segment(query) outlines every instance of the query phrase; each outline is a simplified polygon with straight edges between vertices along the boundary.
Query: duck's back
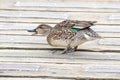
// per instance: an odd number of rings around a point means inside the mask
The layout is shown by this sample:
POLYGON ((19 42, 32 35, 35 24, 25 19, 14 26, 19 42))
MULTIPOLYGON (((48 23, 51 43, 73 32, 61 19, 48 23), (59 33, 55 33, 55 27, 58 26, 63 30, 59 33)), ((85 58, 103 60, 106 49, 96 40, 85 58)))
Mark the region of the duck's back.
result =
POLYGON ((85 36, 83 37, 87 39, 85 40, 92 40, 101 38, 102 37, 98 35, 95 31, 90 28, 88 28, 78 31, 78 35, 84 34, 83 35, 85 36))

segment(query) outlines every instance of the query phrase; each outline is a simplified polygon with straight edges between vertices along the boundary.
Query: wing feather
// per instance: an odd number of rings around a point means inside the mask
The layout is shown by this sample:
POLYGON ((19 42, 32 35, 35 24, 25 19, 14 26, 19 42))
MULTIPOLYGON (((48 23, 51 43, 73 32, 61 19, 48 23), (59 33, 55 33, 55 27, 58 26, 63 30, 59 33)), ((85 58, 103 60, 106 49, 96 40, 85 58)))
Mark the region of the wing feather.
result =
POLYGON ((63 28, 68 29, 74 27, 81 29, 82 29, 90 27, 94 25, 94 23, 98 22, 96 21, 86 21, 72 20, 65 20, 61 22, 56 25, 55 26, 54 28, 58 29, 62 28, 65 29, 63 28))

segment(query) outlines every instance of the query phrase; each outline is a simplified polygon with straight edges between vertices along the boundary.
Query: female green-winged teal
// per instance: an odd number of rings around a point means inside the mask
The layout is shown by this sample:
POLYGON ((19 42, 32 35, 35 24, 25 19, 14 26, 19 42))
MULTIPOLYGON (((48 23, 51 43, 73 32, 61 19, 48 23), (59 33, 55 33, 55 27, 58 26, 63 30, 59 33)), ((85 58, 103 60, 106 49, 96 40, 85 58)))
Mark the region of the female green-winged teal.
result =
POLYGON ((93 24, 97 22, 95 21, 86 21, 70 20, 66 20, 64 21, 63 21, 55 25, 56 26, 52 28, 51 26, 43 24, 38 26, 36 29, 32 30, 27 30, 30 32, 35 32, 35 34, 42 34, 47 35, 47 39, 48 43, 52 46, 65 47, 66 47, 64 51, 62 52, 63 54, 75 51, 79 45, 87 41, 93 40, 96 39, 101 38, 97 33, 90 28, 93 25, 95 25, 93 24))

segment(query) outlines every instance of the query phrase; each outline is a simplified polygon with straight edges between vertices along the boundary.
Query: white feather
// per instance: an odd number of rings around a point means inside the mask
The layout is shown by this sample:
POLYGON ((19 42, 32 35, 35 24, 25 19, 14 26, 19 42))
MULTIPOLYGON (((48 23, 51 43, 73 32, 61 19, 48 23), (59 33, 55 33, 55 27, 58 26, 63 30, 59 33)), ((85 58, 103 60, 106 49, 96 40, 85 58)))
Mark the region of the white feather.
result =
POLYGON ((87 40, 91 40, 92 39, 89 35, 85 34, 84 35, 84 36, 87 40))

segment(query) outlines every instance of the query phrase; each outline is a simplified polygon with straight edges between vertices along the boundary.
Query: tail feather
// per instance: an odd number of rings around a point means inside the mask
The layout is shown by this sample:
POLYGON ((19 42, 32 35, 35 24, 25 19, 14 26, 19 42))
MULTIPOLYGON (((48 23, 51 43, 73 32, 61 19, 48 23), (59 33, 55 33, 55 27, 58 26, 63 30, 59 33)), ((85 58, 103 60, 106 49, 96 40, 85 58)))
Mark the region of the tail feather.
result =
POLYGON ((85 32, 85 35, 90 36, 88 37, 92 40, 97 39, 101 39, 102 37, 94 31, 91 29, 89 28, 83 32, 85 32))
POLYGON ((90 28, 88 28, 88 31, 90 32, 85 33, 91 37, 96 38, 103 38, 94 31, 90 28))

